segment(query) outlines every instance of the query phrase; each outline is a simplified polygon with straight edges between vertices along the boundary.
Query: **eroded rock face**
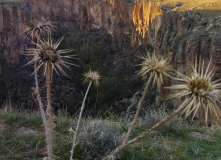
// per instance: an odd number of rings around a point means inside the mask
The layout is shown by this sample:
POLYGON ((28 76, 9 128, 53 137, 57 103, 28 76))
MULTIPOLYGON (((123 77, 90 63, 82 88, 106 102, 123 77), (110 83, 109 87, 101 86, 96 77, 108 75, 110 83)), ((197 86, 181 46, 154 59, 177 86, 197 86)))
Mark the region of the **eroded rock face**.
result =
POLYGON ((216 52, 220 53, 220 42, 219 44, 220 34, 221 19, 220 17, 209 20, 203 19, 197 14, 192 14, 189 12, 168 12, 163 14, 162 10, 160 8, 160 3, 144 1, 146 2, 141 2, 111 0, 77 0, 49 1, 42 0, 36 1, 30 0, 26 0, 26 4, 20 4, 2 3, 0 6, 0 21, 1 45, 0 43, 1 58, 8 62, 14 63, 19 62, 19 57, 18 55, 24 36, 20 33, 24 30, 25 24, 31 16, 40 16, 49 17, 61 28, 68 29, 70 30, 75 27, 79 27, 83 30, 89 31, 99 29, 105 29, 113 37, 119 36, 121 34, 131 35, 131 45, 139 45, 148 44, 157 49, 160 53, 169 55, 173 61, 177 63, 184 62, 184 56, 190 57, 200 53, 206 55, 216 52))
MULTIPOLYGON (((47 17, 50 17, 58 23, 62 27, 68 28, 73 27, 79 26, 80 28, 88 31, 96 29, 105 29, 112 37, 117 36, 121 34, 126 34, 131 35, 139 38, 144 37, 148 27, 157 16, 162 14, 159 2, 152 2, 146 1, 142 2, 140 1, 136 2, 123 0, 83 0, 68 0, 60 1, 55 4, 54 1, 37 1, 33 1, 27 0, 27 2, 31 8, 31 9, 34 14, 42 14, 47 17)), ((140 44, 133 39, 132 44, 140 44)))
MULTIPOLYGON (((126 53, 133 46, 143 46, 149 48, 155 48, 157 52, 169 58, 171 62, 177 70, 187 74, 191 71, 191 66, 194 58, 198 55, 202 55, 207 61, 212 54, 214 62, 218 68, 220 64, 221 44, 221 16, 216 18, 206 19, 202 19, 200 15, 187 12, 180 12, 170 11, 170 7, 160 6, 160 3, 144 1, 145 2, 135 2, 132 0, 55 0, 26 0, 25 4, 18 4, 0 3, 0 61, 18 64, 18 71, 21 72, 20 66, 24 64, 24 57, 18 55, 19 51, 23 49, 24 36, 21 35, 26 23, 31 16, 40 16, 49 17, 55 24, 62 33, 74 32, 74 28, 80 28, 88 37, 81 36, 73 44, 82 45, 86 42, 81 42, 85 37, 89 39, 86 43, 90 43, 94 41, 114 55, 108 55, 114 59, 105 59, 104 64, 112 65, 110 62, 114 63, 113 70, 117 70, 122 71, 127 69, 126 65, 127 61, 122 62, 120 53, 112 53, 111 48, 118 46, 119 52, 126 53), (94 33, 99 30, 104 30, 114 38, 120 40, 115 42, 108 37, 101 40, 101 36, 95 37, 94 33), (123 35, 127 35, 128 39, 122 39, 123 35), (94 37, 90 39, 90 34, 94 37), (106 46, 107 44, 112 46, 106 46)), ((74 88, 71 83, 68 83, 69 86, 65 88, 68 93, 68 88, 74 88)), ((28 73, 24 71, 23 73, 26 81, 28 73)), ((4 68, 0 63, 0 75, 4 68)), ((64 101, 61 96, 57 99, 63 103, 64 101)), ((221 76, 221 72, 217 72, 217 77, 221 76)), ((69 92, 74 95, 75 90, 69 92)), ((143 52, 139 49, 134 52, 143 52)), ((61 82, 63 86, 67 83, 61 82)), ((163 97, 168 93, 163 93, 163 97)), ((19 91, 23 91, 22 87, 19 91)), ((31 103, 27 101, 23 103, 31 103)), ((22 84, 22 79, 20 84, 22 84)))
POLYGON ((19 63, 19 53, 24 39, 24 35, 22 35, 22 31, 23 32, 25 28, 25 24, 29 18, 30 16, 30 11, 26 5, 25 4, 13 3, 0 3, 0 58, 1 60, 5 60, 6 62, 15 64, 19 63))
POLYGON ((56 24, 60 28, 68 30, 75 27, 80 27, 81 29, 89 31, 97 29, 105 29, 112 37, 117 36, 121 34, 125 34, 132 35, 132 44, 142 44, 142 37, 145 37, 145 34, 148 29, 148 27, 156 17, 162 13, 161 9, 159 7, 160 3, 147 1, 143 2, 138 2, 111 0, 66 0, 60 1, 30 0, 26 0, 26 3, 0 3, 0 23, 1 43, 0 45, 1 57, 8 62, 15 63, 19 63, 19 57, 18 53, 23 46, 22 45, 24 39, 22 34, 25 29, 26 24, 30 17, 35 16, 39 16, 50 17, 56 24))
POLYGON ((136 31, 138 31, 140 35, 145 39, 146 33, 148 30, 150 25, 154 19, 158 16, 162 14, 162 11, 159 6, 160 4, 156 2, 140 1, 136 1, 134 5, 133 14, 133 22, 136 27, 136 31))

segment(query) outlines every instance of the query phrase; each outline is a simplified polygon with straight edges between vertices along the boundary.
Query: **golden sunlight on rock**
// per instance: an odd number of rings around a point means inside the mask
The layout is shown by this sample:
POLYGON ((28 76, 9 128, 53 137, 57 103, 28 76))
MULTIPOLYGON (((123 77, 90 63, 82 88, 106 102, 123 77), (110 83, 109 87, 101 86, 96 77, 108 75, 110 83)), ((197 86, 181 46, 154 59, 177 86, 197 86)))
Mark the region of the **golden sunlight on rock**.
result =
POLYGON ((113 7, 115 3, 115 0, 105 0, 106 4, 111 4, 113 7))
POLYGON ((138 31, 140 35, 144 38, 149 26, 153 19, 155 19, 155 17, 162 14, 162 10, 159 7, 160 3, 159 2, 143 1, 138 1, 136 2, 135 2, 133 14, 133 22, 136 27, 136 31, 138 31))

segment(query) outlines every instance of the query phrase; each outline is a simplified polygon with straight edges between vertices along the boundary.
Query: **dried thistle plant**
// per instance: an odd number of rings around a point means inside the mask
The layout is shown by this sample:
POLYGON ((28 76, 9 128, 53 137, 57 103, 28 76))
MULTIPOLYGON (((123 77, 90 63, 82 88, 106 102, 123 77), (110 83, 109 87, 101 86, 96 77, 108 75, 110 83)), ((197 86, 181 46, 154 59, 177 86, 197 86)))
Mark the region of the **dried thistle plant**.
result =
POLYGON ((58 71, 59 71, 66 76, 68 76, 64 70, 63 71, 62 66, 69 68, 69 65, 75 65, 67 61, 74 57, 70 55, 65 55, 63 54, 73 51, 69 49, 62 50, 58 50, 58 48, 63 38, 60 38, 57 42, 53 42, 53 41, 49 35, 47 39, 47 40, 42 39, 44 40, 39 39, 39 43, 34 44, 38 47, 28 49, 29 55, 34 57, 25 65, 36 64, 37 64, 37 66, 34 72, 35 73, 37 73, 42 66, 44 69, 44 75, 46 78, 47 98, 47 108, 46 112, 48 117, 47 124, 48 131, 47 136, 48 136, 47 140, 47 144, 48 156, 49 160, 53 159, 53 129, 55 125, 54 126, 53 119, 53 111, 51 103, 52 103, 51 96, 51 84, 53 72, 54 71, 59 75, 58 71))
POLYGON ((86 99, 90 88, 92 84, 93 84, 98 87, 99 83, 99 81, 101 78, 100 74, 96 71, 91 71, 91 69, 87 72, 83 73, 84 79, 83 83, 89 83, 86 93, 84 97, 80 112, 75 131, 74 131, 71 129, 73 133, 74 137, 73 135, 73 142, 71 151, 70 160, 73 160, 73 156, 75 145, 76 147, 76 143, 77 133, 79 128, 81 117, 82 119, 82 115, 84 108, 86 99))
MULTIPOLYGON (((103 158, 103 160, 108 160, 113 159, 115 155, 130 145, 138 142, 162 125, 164 123, 170 120, 171 119, 166 119, 162 121, 161 120, 162 124, 160 122, 139 136, 129 141, 128 140, 133 128, 136 123, 140 111, 147 92, 151 82, 152 80, 154 85, 156 82, 158 87, 160 87, 160 86, 163 82, 164 77, 171 77, 170 75, 173 71, 173 67, 169 64, 168 59, 154 53, 151 56, 148 52, 147 55, 139 57, 144 60, 142 62, 139 66, 141 66, 141 70, 137 73, 145 79, 147 79, 146 85, 142 94, 142 96, 140 100, 139 101, 137 108, 136 113, 132 122, 125 137, 123 144, 122 144, 117 148, 110 153, 110 154, 103 158)), ((171 117, 168 118, 173 118, 176 114, 171 117)))
POLYGON ((138 75, 143 77, 144 79, 149 78, 147 79, 152 79, 153 77, 153 83, 157 82, 157 84, 161 84, 165 81, 163 81, 164 76, 170 77, 170 75, 173 71, 173 69, 168 60, 162 56, 158 55, 159 54, 153 53, 151 56, 148 52, 146 55, 142 55, 139 57, 143 60, 141 64, 138 65, 141 66, 141 70, 138 73, 138 75))
POLYGON ((220 104, 221 86, 220 80, 213 80, 213 78, 215 71, 214 69, 210 69, 211 59, 206 69, 204 71, 204 60, 198 64, 196 60, 194 68, 193 66, 193 71, 190 77, 184 75, 178 72, 181 78, 174 78, 182 83, 178 85, 171 86, 166 88, 177 90, 178 92, 170 96, 170 98, 185 98, 183 102, 180 105, 172 114, 156 124, 152 127, 148 129, 140 135, 120 146, 113 151, 107 156, 102 159, 107 160, 109 159, 124 149, 129 145, 136 143, 140 141, 145 137, 149 136, 152 132, 156 130, 160 127, 165 123, 171 120, 176 116, 185 113, 186 117, 193 113, 193 117, 195 116, 198 110, 202 109, 205 117, 205 123, 207 124, 208 115, 210 112, 210 115, 215 114, 216 118, 220 120, 221 116, 221 111, 217 104, 220 104))
POLYGON ((162 83, 165 76, 170 77, 170 75, 173 71, 173 69, 168 60, 165 58, 159 55, 154 52, 151 56, 148 52, 146 55, 142 55, 139 57, 143 60, 141 64, 137 65, 140 66, 141 66, 141 70, 138 73, 138 75, 143 77, 144 79, 148 79, 140 100, 139 101, 137 108, 136 113, 130 127, 129 128, 123 143, 124 144, 126 143, 134 126, 135 125, 144 100, 149 87, 152 80, 153 80, 153 86, 156 82, 157 83, 157 87, 160 88, 162 83))
POLYGON ((84 83, 90 83, 90 82, 94 84, 96 86, 100 85, 99 84, 99 81, 101 78, 100 74, 96 71, 91 71, 91 69, 87 72, 86 72, 83 74, 84 78, 83 84, 84 83))
POLYGON ((44 76, 49 75, 48 70, 51 74, 54 71, 59 75, 58 69, 63 75, 68 76, 64 70, 62 69, 62 65, 63 66, 69 69, 69 65, 76 65, 71 63, 67 60, 74 59, 75 56, 73 55, 63 55, 74 50, 69 49, 62 50, 58 50, 58 48, 63 39, 63 37, 58 40, 57 42, 53 42, 53 41, 50 35, 47 39, 48 40, 40 40, 39 43, 36 43, 37 47, 38 48, 32 48, 28 49, 29 55, 34 57, 25 65, 27 65, 32 64, 36 62, 37 62, 37 66, 38 65, 35 71, 36 73, 43 65, 44 71, 44 76))
POLYGON ((197 113, 201 114, 199 118, 202 118, 206 125, 207 127, 208 125, 208 117, 211 116, 211 119, 214 114, 217 120, 221 120, 221 108, 217 105, 220 104, 221 88, 221 80, 214 80, 215 68, 214 70, 211 66, 211 59, 210 61, 206 68, 203 60, 199 60, 201 61, 199 63, 195 62, 195 66, 193 67, 192 68, 192 72, 190 76, 186 76, 180 73, 179 74, 180 78, 176 80, 180 81, 180 84, 174 85, 168 88, 175 91, 175 93, 169 97, 172 98, 184 98, 184 100, 183 105, 180 105, 179 108, 183 108, 182 114, 184 114, 186 119, 189 116, 193 117, 191 119, 193 120, 197 113))
POLYGON ((42 18, 31 18, 31 20, 29 21, 27 26, 24 32, 25 32, 33 39, 38 38, 36 37, 47 36, 50 34, 55 30, 55 26, 52 23, 48 18, 40 17, 42 18))
MULTIPOLYGON (((33 40, 35 47, 36 50, 37 48, 37 44, 39 43, 39 39, 45 36, 47 36, 52 33, 51 32, 55 30, 55 26, 53 25, 49 19, 39 18, 41 19, 36 18, 32 18, 27 25, 27 26, 24 32, 25 32, 27 36, 30 36, 32 42, 33 40)), ((40 109, 41 117, 42 119, 45 132, 46 141, 47 145, 47 150, 48 158, 51 159, 52 159, 52 148, 50 145, 50 141, 49 127, 47 123, 47 121, 46 114, 45 114, 43 102, 42 102, 40 93, 39 88, 38 76, 37 67, 37 61, 32 62, 34 63, 35 87, 35 92, 38 103, 40 109)))

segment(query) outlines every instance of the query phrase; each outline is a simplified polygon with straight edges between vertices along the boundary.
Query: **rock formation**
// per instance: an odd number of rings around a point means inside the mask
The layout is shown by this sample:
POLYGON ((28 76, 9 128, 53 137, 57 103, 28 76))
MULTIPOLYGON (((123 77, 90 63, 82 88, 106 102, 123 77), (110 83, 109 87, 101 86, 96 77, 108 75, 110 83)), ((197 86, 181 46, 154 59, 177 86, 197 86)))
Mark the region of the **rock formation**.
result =
MULTIPOLYGON (((220 63, 221 47, 221 16, 208 19, 202 18, 199 14, 190 12, 178 12, 170 10, 170 7, 162 6, 159 2, 141 1, 135 2, 132 0, 61 0, 25 0, 25 3, 0 3, 0 62, 6 62, 21 65, 20 59, 24 57, 19 56, 19 52, 24 46, 24 36, 22 33, 26 23, 30 18, 32 16, 40 16, 49 17, 53 21, 60 31, 68 33, 69 32, 73 32, 73 29, 79 28, 87 34, 93 35, 93 31, 102 30, 109 34, 114 38, 119 38, 123 35, 127 35, 130 45, 148 47, 154 49, 161 54, 167 56, 171 61, 175 68, 183 73, 189 73, 193 59, 197 55, 201 55, 208 59, 212 54, 214 63, 219 67, 220 63)), ((130 46, 123 46, 122 50, 129 50, 130 46)), ((0 65, 0 73, 5 69, 0 65)), ((220 72, 216 75, 220 77, 220 72)))
POLYGON ((24 32, 25 25, 30 16, 30 12, 29 8, 27 8, 25 4, 15 3, 0 3, 0 54, 0 59, 10 63, 17 64, 19 61, 19 53, 24 39, 24 35, 22 35, 23 30, 24 32))

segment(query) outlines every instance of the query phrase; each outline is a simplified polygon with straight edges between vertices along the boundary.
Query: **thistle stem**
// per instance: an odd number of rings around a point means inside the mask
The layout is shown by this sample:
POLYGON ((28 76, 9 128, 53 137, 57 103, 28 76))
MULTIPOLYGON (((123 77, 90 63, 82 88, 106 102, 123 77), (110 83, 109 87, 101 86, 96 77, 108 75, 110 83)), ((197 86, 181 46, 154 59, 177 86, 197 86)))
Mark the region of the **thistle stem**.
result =
POLYGON ((160 93, 161 95, 161 88, 162 84, 158 79, 157 82, 157 92, 155 101, 156 107, 159 107, 161 99, 159 98, 161 98, 160 93))
POLYGON ((147 92, 150 85, 150 84, 152 77, 151 75, 149 79, 147 82, 143 92, 142 95, 141 99, 139 101, 137 108, 136 113, 132 122, 129 128, 125 138, 123 142, 123 144, 126 144, 129 138, 131 132, 132 132, 134 125, 135 125, 139 115, 140 109, 141 111, 142 104, 145 98, 147 92))
MULTIPOLYGON (((49 144, 50 144, 50 140, 49 136, 50 138, 49 129, 47 123, 46 115, 45 113, 44 106, 42 102, 40 93, 39 88, 38 73, 37 67, 37 63, 35 60, 34 64, 34 68, 35 82, 35 94, 36 92, 37 100, 39 105, 41 116, 42 119, 45 132, 46 141, 47 147, 47 153, 49 158, 50 153, 50 149, 49 144)), ((37 38, 37 44, 39 44, 39 40, 37 38)), ((37 48, 37 45, 34 47, 37 48)))
POLYGON ((185 106, 176 110, 168 117, 156 124, 152 127, 150 129, 146 129, 148 130, 144 132, 139 136, 138 136, 135 138, 125 143, 124 143, 113 151, 107 156, 104 158, 102 159, 104 160, 108 160, 115 155, 124 149, 128 146, 138 142, 142 140, 144 138, 148 136, 154 131, 160 127, 165 123, 169 121, 174 118, 174 117, 182 112, 185 108, 185 106))
POLYGON ((47 95, 47 112, 46 110, 48 117, 47 125, 48 127, 48 142, 47 146, 48 154, 48 159, 51 160, 53 159, 53 112, 51 104, 52 103, 51 96, 51 86, 52 66, 49 64, 47 68, 46 79, 47 95))
POLYGON ((37 63, 35 61, 34 65, 35 73, 34 72, 35 76, 35 91, 37 98, 38 103, 39 105, 41 116, 42 119, 45 132, 47 147, 47 152, 49 156, 49 145, 48 147, 49 141, 49 128, 48 130, 46 115, 44 110, 44 106, 42 102, 40 93, 39 89, 38 74, 37 69, 36 71, 37 67, 37 63))
POLYGON ((76 147, 76 141, 77 133, 79 128, 81 117, 82 119, 82 114, 85 106, 85 102, 90 88, 92 84, 92 82, 91 80, 89 84, 85 95, 83 101, 81 108, 80 114, 78 119, 77 124, 75 131, 73 131, 74 135, 73 136, 73 142, 71 151, 70 160, 73 160, 73 156, 75 145, 76 147))

